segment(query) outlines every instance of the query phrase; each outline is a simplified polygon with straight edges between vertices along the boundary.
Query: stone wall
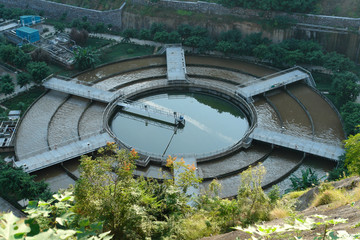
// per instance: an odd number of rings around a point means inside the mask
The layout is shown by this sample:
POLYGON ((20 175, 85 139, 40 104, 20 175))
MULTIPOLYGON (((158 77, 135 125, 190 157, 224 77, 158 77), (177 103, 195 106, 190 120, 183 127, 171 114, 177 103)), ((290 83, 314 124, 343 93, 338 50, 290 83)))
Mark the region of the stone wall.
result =
POLYGON ((89 22, 94 23, 102 22, 106 24, 111 24, 115 27, 120 28, 122 23, 122 11, 125 5, 125 2, 120 9, 105 11, 101 11, 90 9, 83 8, 59 3, 42 0, 0 0, 0 4, 2 4, 7 7, 18 8, 29 9, 33 10, 37 12, 43 12, 45 17, 60 18, 63 13, 67 14, 66 20, 70 21, 74 19, 78 19, 86 16, 89 22))
POLYGON ((232 15, 244 18, 267 18, 271 19, 277 16, 285 16, 293 19, 300 23, 329 26, 342 27, 350 27, 354 28, 359 29, 360 25, 360 18, 352 18, 342 17, 328 16, 308 14, 290 14, 282 12, 268 11, 264 11, 251 9, 237 8, 227 8, 215 3, 211 3, 199 1, 195 2, 189 2, 170 0, 160 0, 154 4, 148 0, 132 0, 132 3, 147 6, 152 5, 156 5, 167 8, 180 9, 182 10, 193 11, 210 14, 223 15, 232 15))

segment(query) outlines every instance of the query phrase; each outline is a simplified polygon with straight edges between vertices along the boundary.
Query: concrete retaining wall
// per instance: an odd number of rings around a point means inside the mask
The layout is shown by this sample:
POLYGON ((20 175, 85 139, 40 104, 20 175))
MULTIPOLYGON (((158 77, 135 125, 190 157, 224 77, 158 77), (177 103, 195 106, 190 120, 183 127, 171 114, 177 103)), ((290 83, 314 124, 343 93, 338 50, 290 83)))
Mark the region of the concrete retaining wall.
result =
POLYGON ((122 23, 122 11, 125 5, 125 2, 119 9, 106 11, 101 11, 90 9, 83 8, 59 3, 42 0, 0 0, 0 4, 2 4, 6 7, 16 8, 29 9, 33 10, 37 12, 43 12, 45 17, 60 18, 64 12, 67 14, 66 20, 79 19, 86 16, 89 22, 94 23, 102 22, 106 24, 111 24, 115 27, 120 28, 122 23))
POLYGON ((290 14, 282 12, 268 11, 256 10, 252 9, 236 8, 227 8, 221 5, 215 3, 211 3, 199 1, 195 2, 191 2, 168 0, 161 0, 155 3, 148 0, 132 0, 132 3, 147 6, 152 5, 156 5, 167 8, 180 9, 182 10, 193 11, 209 14, 224 15, 233 15, 238 16, 244 18, 252 18, 256 17, 261 18, 267 18, 271 19, 277 16, 285 16, 293 19, 301 23, 330 26, 343 27, 353 27, 358 29, 360 26, 360 18, 353 18, 330 16, 307 14, 290 14))

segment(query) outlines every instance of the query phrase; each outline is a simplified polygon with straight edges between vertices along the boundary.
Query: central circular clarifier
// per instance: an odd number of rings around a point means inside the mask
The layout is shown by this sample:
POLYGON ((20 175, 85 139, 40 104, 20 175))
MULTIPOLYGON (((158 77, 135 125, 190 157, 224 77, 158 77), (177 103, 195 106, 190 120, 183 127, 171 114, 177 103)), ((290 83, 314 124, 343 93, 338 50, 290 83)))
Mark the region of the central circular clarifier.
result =
POLYGON ((113 132, 121 142, 128 146, 136 149, 142 152, 146 152, 158 155, 197 155, 195 156, 223 151, 239 142, 247 131, 249 127, 248 119, 240 107, 229 101, 216 96, 203 93, 175 92, 167 92, 159 94, 148 95, 136 101, 140 103, 147 108, 160 108, 168 110, 171 113, 176 112, 182 115, 185 120, 185 127, 175 127, 173 118, 167 122, 160 119, 152 118, 150 110, 150 118, 133 113, 130 109, 117 109, 110 122, 110 126, 113 132))

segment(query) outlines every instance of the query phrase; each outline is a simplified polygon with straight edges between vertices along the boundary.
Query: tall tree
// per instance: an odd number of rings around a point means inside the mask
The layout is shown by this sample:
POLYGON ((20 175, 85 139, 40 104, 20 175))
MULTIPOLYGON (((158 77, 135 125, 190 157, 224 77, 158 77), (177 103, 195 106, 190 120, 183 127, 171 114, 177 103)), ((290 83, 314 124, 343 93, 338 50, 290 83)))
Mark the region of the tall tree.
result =
POLYGON ((359 125, 360 125, 360 105, 359 103, 351 102, 347 102, 341 109, 341 114, 344 121, 344 127, 347 134, 353 134, 358 133, 358 130, 360 130, 355 127, 359 125))
POLYGON ((32 81, 37 84, 41 84, 44 78, 45 79, 50 73, 50 69, 45 62, 30 62, 26 67, 26 68, 28 72, 32 77, 32 81))
POLYGON ((17 84, 21 87, 26 86, 30 84, 32 80, 32 76, 28 73, 24 72, 22 72, 17 75, 17 84))
POLYGON ((11 76, 8 74, 6 74, 0 77, 0 91, 6 95, 13 93, 15 89, 15 85, 12 80, 11 76))
POLYGON ((341 106, 345 104, 350 101, 354 101, 356 99, 360 92, 359 79, 354 73, 350 72, 346 72, 342 73, 339 73, 334 75, 333 85, 332 88, 332 92, 335 96, 335 102, 337 106, 341 106))
POLYGON ((359 133, 355 135, 350 135, 348 139, 345 142, 345 149, 346 153, 345 154, 345 164, 348 169, 350 174, 359 175, 360 175, 360 133, 359 133))
POLYGON ((75 51, 74 56, 75 62, 78 68, 78 69, 83 70, 90 68, 94 68, 96 64, 98 61, 98 55, 95 51, 90 48, 80 48, 75 51))

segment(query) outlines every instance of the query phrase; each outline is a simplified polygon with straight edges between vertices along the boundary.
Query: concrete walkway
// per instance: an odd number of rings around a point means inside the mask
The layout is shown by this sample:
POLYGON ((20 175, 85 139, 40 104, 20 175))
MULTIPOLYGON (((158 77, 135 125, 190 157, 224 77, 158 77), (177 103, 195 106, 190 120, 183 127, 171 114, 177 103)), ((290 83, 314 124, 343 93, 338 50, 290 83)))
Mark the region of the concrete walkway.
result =
POLYGON ((252 138, 264 142, 300 151, 318 156, 327 158, 338 162, 340 156, 344 153, 344 149, 340 146, 322 143, 308 139, 302 138, 298 136, 292 136, 287 134, 260 128, 256 128, 250 136, 252 138))
POLYGON ((99 133, 94 135, 83 140, 70 142, 66 145, 58 148, 54 147, 53 150, 49 151, 15 162, 16 167, 23 167, 24 171, 29 173, 37 171, 48 167, 80 156, 94 151, 104 146, 109 142, 113 142, 113 138, 107 133, 99 133))
POLYGON ((309 74, 303 71, 296 69, 289 69, 282 72, 277 73, 261 78, 265 81, 258 82, 254 84, 250 85, 246 87, 239 87, 237 91, 240 94, 246 98, 251 98, 252 96, 260 94, 289 84, 295 82, 302 80, 306 80, 310 78, 309 74))
POLYGON ((25 214, 16 208, 4 199, 0 197, 0 213, 4 213, 11 212, 16 216, 20 218, 26 216, 25 214))

